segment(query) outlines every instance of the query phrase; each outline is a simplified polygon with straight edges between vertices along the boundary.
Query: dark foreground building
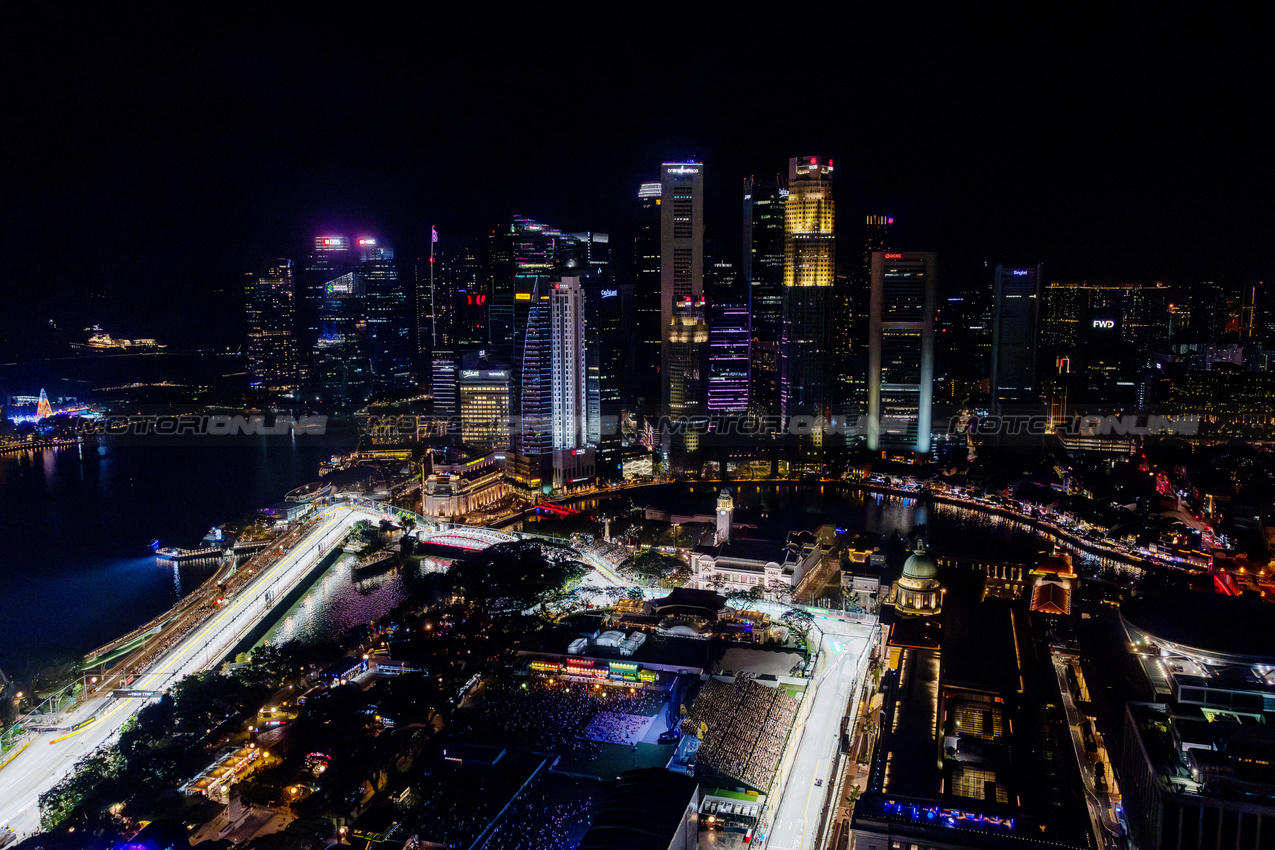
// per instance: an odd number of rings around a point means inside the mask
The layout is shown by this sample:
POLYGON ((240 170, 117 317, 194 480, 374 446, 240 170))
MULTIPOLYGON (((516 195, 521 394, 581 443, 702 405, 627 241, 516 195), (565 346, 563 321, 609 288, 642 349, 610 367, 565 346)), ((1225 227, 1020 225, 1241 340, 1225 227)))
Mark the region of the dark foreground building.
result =
POLYGON ((1275 629, 1275 607, 1266 601, 1213 594, 1185 593, 1144 597, 1128 601, 1121 608, 1122 621, 1156 693, 1156 703, 1130 702, 1126 709, 1122 759, 1117 767, 1130 831, 1140 846, 1173 850, 1256 850, 1275 846, 1275 645, 1269 637, 1275 629))
POLYGON ((851 828, 857 850, 992 848, 1097 848, 1090 832, 1079 771, 1068 746, 1066 721, 1058 709, 1058 685, 1047 647, 1033 631, 1034 614, 1023 600, 1007 600, 988 594, 988 575, 967 568, 940 572, 932 559, 919 548, 882 602, 882 657, 887 660, 880 714, 874 719, 881 732, 875 748, 868 785, 854 807, 851 828))
POLYGON ((698 847, 699 785, 693 778, 661 768, 649 768, 625 772, 610 788, 605 802, 579 846, 579 850, 690 850, 698 847))

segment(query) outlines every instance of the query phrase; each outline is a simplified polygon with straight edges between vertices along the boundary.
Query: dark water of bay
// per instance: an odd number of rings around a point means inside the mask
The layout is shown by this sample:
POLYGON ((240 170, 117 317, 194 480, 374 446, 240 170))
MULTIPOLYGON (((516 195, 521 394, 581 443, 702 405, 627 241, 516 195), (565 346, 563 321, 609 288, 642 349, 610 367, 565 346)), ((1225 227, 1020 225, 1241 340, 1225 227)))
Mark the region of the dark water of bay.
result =
POLYGON ((211 526, 252 516, 257 509, 281 500, 288 490, 317 478, 318 463, 342 447, 320 437, 248 437, 237 443, 209 440, 207 445, 108 445, 44 450, 0 457, 0 669, 23 679, 50 660, 81 654, 153 618, 195 587, 215 568, 211 565, 163 566, 150 553, 149 542, 157 537, 164 545, 193 547, 211 526))

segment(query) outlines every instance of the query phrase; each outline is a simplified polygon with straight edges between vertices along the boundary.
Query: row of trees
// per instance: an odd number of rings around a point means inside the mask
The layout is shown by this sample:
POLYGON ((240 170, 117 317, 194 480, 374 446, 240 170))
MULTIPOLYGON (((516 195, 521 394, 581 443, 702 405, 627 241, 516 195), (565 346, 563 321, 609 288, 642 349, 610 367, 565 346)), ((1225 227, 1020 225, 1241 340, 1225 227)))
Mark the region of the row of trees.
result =
POLYGON ((619 571, 644 585, 666 587, 675 587, 685 583, 691 576, 690 567, 680 558, 653 550, 646 550, 627 559, 619 565, 619 571))
POLYGON ((203 745, 206 736, 229 719, 246 716, 268 697, 284 674, 287 653, 274 648, 263 648, 252 663, 231 674, 207 672, 186 676, 157 701, 143 707, 121 732, 115 744, 85 755, 68 777, 40 797, 41 825, 45 831, 70 822, 94 830, 110 830, 116 821, 109 810, 114 804, 127 801, 127 810, 151 816, 157 810, 181 804, 175 796, 175 787, 205 766, 210 755, 203 745))

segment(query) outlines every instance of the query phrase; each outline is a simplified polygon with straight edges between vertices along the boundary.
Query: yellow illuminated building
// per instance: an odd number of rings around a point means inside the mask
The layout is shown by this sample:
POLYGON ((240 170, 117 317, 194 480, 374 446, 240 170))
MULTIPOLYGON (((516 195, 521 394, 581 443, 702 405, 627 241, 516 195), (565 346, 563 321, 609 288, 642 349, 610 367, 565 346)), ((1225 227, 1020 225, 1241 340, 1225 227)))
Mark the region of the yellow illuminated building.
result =
POLYGON ((834 240, 834 205, 831 180, 833 169, 832 161, 817 157, 799 157, 790 161, 790 186, 785 208, 784 286, 812 286, 829 287, 833 285, 835 273, 834 240))

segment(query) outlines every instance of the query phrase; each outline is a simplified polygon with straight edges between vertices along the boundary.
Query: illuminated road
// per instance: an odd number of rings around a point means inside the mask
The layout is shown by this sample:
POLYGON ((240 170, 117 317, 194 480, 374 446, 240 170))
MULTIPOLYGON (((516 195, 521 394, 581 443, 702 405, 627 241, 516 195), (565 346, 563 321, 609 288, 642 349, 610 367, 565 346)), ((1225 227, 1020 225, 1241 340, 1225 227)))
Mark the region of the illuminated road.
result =
POLYGON ((1105 848, 1118 848, 1118 822, 1113 811, 1108 807, 1109 799, 1106 794, 1097 790, 1095 769, 1086 749, 1083 737, 1082 728, 1086 720, 1077 707, 1066 674, 1067 667, 1078 661, 1057 651, 1052 651, 1053 662, 1068 723, 1076 761, 1082 777, 1092 832, 1098 842, 1105 848))
MULTIPOLYGON (((390 517, 382 510, 342 504, 320 511, 307 533, 287 552, 266 568, 223 607, 167 651, 154 665, 131 684, 131 689, 162 692, 187 675, 213 667, 289 592, 354 523, 364 518, 376 522, 390 517)), ((60 730, 35 734, 0 770, 0 827, 11 826, 20 839, 39 831, 38 797, 67 775, 79 759, 110 741, 146 701, 140 698, 114 699, 108 694, 90 699, 58 725, 60 730)))
POLYGON ((852 694, 856 693, 866 670, 873 626, 841 622, 829 617, 817 617, 816 621, 825 632, 822 642, 823 668, 811 685, 814 691, 805 697, 812 702, 806 720, 795 728, 780 768, 781 784, 775 792, 778 801, 772 800, 771 814, 762 830, 766 850, 813 850, 819 830, 826 797, 834 784, 832 771, 840 741, 840 723, 852 694), (784 765, 790 765, 784 778, 784 765), (817 779, 822 781, 821 787, 814 784, 817 779))

